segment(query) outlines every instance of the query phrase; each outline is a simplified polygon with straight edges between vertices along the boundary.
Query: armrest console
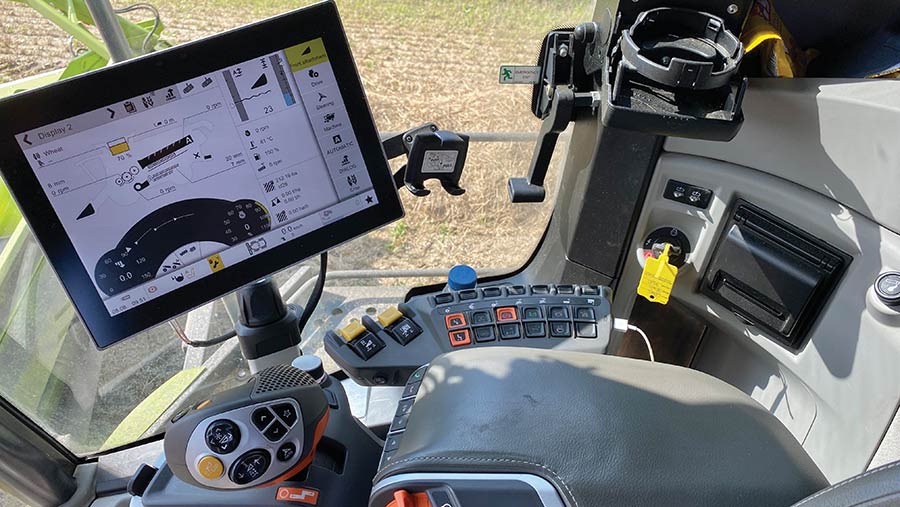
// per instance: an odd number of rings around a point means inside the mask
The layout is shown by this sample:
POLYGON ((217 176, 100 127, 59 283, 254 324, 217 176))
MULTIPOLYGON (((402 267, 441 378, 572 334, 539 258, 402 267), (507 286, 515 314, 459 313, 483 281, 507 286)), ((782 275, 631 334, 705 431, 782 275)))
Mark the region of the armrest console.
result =
MULTIPOLYGON (((460 475, 502 474, 533 477, 552 485, 567 505, 583 507, 594 505, 789 505, 829 483, 787 429, 757 402, 735 388, 696 370, 636 360, 576 352, 499 347, 487 349, 454 351, 437 357, 425 371, 417 372, 420 383, 400 405, 407 412, 392 429, 386 444, 397 449, 385 453, 369 505, 383 507, 392 493, 391 484, 400 483, 409 492, 455 487, 460 475), (421 473, 429 480, 420 487, 408 478, 421 473)), ((480 495, 503 495, 502 488, 490 488, 488 480, 480 495)))

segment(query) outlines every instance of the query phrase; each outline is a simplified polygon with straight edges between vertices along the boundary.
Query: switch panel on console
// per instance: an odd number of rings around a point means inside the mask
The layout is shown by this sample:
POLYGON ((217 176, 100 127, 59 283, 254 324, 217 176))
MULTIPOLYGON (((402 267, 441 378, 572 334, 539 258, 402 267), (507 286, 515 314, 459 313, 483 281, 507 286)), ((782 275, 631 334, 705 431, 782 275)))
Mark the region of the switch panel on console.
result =
POLYGON ((356 381, 365 385, 401 385, 409 375, 438 355, 458 348, 517 345, 540 348, 558 348, 603 353, 607 348, 611 323, 607 288, 589 285, 557 284, 483 286, 482 287, 415 297, 393 309, 383 312, 376 321, 366 317, 334 333, 328 333, 325 340, 326 352, 356 381), (368 340, 373 341, 372 350, 367 350, 368 340))
POLYGON ((664 198, 702 209, 708 208, 713 192, 709 189, 673 180, 669 180, 664 191, 664 198))
MULTIPOLYGON (((376 321, 366 316, 361 321, 354 319, 336 333, 329 333, 326 341, 331 340, 340 343, 342 339, 350 349, 363 361, 367 361, 377 354, 386 347, 386 338, 390 338, 402 346, 406 346, 422 333, 422 329, 412 320, 395 307, 391 307, 380 314, 376 321)), ((465 322, 460 322, 457 327, 465 326, 465 322)))

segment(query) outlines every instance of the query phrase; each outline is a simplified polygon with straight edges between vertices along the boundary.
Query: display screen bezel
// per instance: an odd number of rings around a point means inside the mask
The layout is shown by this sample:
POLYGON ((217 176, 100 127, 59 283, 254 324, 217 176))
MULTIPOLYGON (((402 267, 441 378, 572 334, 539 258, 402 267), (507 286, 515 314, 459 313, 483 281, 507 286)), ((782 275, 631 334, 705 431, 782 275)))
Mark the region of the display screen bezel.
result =
POLYGON ((166 321, 250 283, 402 217, 403 211, 391 174, 336 7, 333 2, 328 1, 203 39, 132 60, 5 99, 0 103, 0 172, 99 350, 166 321), (317 38, 322 39, 377 197, 377 204, 266 251, 115 316, 111 316, 14 136, 21 133, 190 79, 317 38))

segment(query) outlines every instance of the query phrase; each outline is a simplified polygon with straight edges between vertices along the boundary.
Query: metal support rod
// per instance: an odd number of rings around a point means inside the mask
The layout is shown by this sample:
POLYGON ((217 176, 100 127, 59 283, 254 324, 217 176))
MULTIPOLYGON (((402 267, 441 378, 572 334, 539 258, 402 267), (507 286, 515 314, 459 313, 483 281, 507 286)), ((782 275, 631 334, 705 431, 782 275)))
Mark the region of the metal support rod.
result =
MULTIPOLYGON (((534 132, 456 132, 457 134, 469 136, 471 142, 533 142, 538 138, 538 134, 534 132)), ((379 134, 383 142, 387 139, 403 133, 404 132, 383 132, 379 134)))
POLYGON ((133 53, 112 6, 109 0, 85 0, 85 3, 89 10, 96 26, 109 51, 111 62, 120 62, 133 58, 133 53))

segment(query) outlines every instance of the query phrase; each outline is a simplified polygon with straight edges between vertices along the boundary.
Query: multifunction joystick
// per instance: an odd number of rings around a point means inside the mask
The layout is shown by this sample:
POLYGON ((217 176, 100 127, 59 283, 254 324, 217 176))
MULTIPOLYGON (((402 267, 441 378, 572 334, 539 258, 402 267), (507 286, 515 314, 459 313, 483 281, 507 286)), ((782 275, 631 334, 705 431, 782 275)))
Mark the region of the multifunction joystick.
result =
POLYGON ((204 401, 172 418, 166 433, 165 442, 166 461, 175 475, 186 483, 210 489, 236 489, 272 485, 289 479, 309 466, 328 421, 329 406, 323 390, 313 377, 301 370, 288 365, 278 365, 255 374, 246 384, 217 395, 215 399, 204 401))

